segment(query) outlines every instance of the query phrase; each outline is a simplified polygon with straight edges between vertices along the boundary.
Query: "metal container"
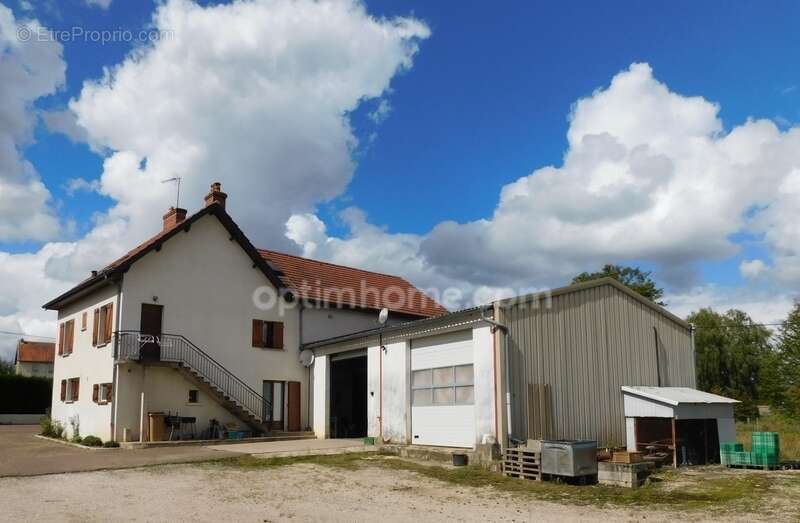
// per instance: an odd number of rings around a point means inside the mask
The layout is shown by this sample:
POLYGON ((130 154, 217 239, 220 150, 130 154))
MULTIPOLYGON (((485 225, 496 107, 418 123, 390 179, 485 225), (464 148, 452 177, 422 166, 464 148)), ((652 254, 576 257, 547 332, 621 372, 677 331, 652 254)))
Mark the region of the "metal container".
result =
POLYGON ((592 475, 596 475, 598 470, 597 461, 597 445, 595 441, 564 440, 544 440, 542 444, 541 458, 542 462, 542 473, 547 474, 570 477, 576 477, 592 475))

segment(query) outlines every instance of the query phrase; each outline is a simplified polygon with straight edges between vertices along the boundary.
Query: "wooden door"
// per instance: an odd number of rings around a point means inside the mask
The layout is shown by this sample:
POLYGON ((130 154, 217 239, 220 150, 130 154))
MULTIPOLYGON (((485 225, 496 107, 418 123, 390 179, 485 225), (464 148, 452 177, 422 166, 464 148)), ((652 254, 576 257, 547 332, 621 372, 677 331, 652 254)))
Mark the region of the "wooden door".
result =
POLYGON ((293 432, 301 431, 301 386, 300 382, 290 381, 288 384, 288 402, 287 425, 287 430, 293 432))
MULTIPOLYGON (((163 306, 154 304, 143 303, 141 306, 140 329, 142 335, 150 335, 156 337, 160 337, 162 333, 162 326, 163 306)), ((160 345, 157 343, 148 343, 143 345, 140 351, 140 358, 144 361, 160 361, 160 345)))

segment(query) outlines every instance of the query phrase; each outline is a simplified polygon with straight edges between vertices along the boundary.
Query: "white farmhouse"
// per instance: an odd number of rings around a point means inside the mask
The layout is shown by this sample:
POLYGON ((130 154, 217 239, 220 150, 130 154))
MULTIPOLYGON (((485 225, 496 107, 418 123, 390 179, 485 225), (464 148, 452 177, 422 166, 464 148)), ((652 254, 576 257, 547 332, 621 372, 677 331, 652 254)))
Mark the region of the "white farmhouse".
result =
MULTIPOLYGON (((446 309, 401 278, 320 262, 254 247, 225 210, 226 195, 215 182, 205 199, 205 207, 189 217, 184 209, 171 208, 164 216, 162 231, 43 307, 58 311, 58 339, 54 370, 52 418, 66 425, 68 437, 77 428, 82 436, 95 435, 105 440, 136 441, 147 439, 149 413, 169 414, 171 421, 185 421, 180 431, 192 430, 197 438, 209 429, 212 420, 256 433, 275 431, 300 431, 311 426, 310 370, 299 361, 301 344, 375 327, 379 309, 389 308, 391 324, 444 314, 446 309)), ((355 434, 364 420, 344 420, 355 434)))

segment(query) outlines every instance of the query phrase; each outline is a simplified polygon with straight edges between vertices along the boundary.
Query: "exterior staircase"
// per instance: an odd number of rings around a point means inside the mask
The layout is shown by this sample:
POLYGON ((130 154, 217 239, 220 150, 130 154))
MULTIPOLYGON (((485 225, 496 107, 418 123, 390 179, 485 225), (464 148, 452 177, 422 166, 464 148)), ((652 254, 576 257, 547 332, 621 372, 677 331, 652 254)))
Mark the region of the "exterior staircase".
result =
POLYGON ((147 335, 137 331, 121 331, 116 333, 115 354, 116 361, 135 361, 139 363, 172 367, 213 397, 225 408, 253 430, 255 434, 268 436, 266 440, 314 438, 313 433, 302 433, 275 431, 270 428, 272 407, 271 403, 197 346, 182 335, 163 334, 159 336, 147 335))

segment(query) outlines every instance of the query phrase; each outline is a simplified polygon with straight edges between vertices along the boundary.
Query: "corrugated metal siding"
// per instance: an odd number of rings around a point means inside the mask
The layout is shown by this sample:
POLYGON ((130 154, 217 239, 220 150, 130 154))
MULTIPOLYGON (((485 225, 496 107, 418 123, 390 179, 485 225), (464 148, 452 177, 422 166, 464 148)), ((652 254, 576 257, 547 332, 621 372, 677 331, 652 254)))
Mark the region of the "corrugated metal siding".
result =
POLYGON ((509 326, 513 399, 512 406, 514 437, 528 437, 528 384, 549 384, 551 388, 552 438, 595 439, 601 444, 625 445, 625 426, 621 385, 657 385, 654 326, 659 336, 659 355, 662 386, 695 386, 694 360, 689 329, 669 317, 610 285, 601 285, 553 296, 549 308, 543 301, 533 308, 530 303, 520 303, 504 306, 501 320, 509 326))

